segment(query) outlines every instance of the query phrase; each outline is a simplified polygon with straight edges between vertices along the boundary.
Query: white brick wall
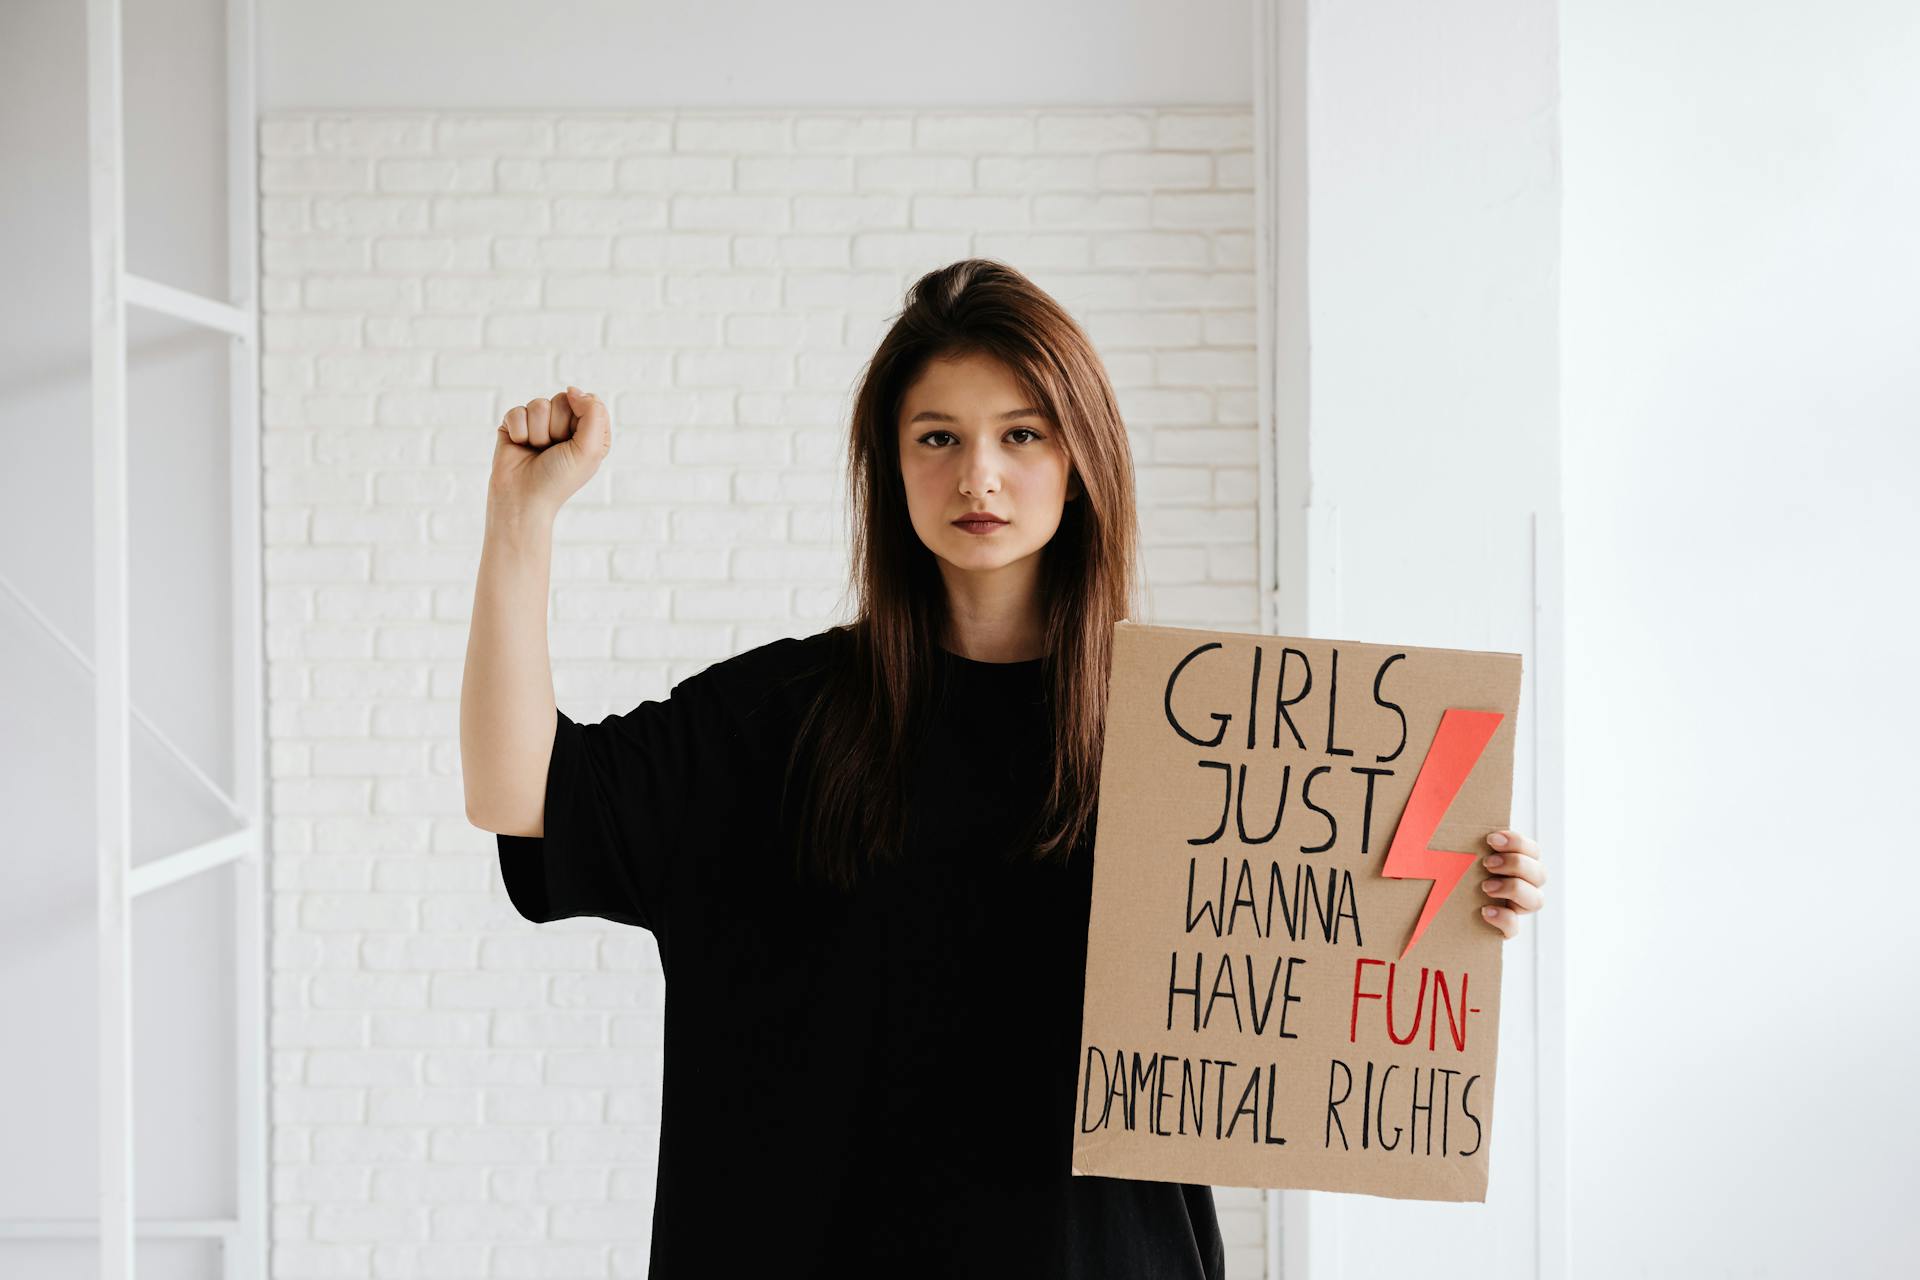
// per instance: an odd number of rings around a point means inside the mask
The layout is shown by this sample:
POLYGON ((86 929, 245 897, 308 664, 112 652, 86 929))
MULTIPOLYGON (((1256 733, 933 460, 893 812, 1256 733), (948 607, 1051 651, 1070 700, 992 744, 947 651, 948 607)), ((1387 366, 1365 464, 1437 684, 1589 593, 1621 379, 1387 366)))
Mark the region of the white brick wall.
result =
MULTIPOLYGON (((615 453, 558 521, 551 634, 557 696, 577 719, 625 709, 724 655, 838 620, 846 576, 839 465, 851 384, 913 277, 958 256, 999 256, 1036 278, 1085 324, 1108 364, 1135 446, 1152 621, 1245 629, 1258 623, 1251 114, 1211 110, 564 115, 270 114, 262 123, 267 552, 274 833, 274 1276, 644 1276, 657 1140, 661 981, 651 935, 593 921, 527 925, 500 890, 491 838, 465 823, 457 757, 457 702, 494 428, 508 406, 576 383, 599 392, 614 411, 615 453)), ((1263 1231, 1256 1192, 1218 1193, 1235 1278, 1260 1275, 1263 1231)))

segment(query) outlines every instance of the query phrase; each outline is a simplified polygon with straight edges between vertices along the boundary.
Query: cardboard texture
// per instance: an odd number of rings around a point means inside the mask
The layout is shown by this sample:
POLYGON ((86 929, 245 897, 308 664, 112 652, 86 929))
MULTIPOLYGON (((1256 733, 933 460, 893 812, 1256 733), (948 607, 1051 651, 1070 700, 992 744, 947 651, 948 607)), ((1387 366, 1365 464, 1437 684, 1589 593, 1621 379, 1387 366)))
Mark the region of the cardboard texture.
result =
POLYGON ((1445 1201, 1485 1201, 1493 1110, 1503 936, 1483 918, 1486 834, 1509 824, 1521 655, 1155 626, 1117 623, 1099 799, 1073 1158, 1074 1174, 1228 1186, 1315 1189, 1445 1201))

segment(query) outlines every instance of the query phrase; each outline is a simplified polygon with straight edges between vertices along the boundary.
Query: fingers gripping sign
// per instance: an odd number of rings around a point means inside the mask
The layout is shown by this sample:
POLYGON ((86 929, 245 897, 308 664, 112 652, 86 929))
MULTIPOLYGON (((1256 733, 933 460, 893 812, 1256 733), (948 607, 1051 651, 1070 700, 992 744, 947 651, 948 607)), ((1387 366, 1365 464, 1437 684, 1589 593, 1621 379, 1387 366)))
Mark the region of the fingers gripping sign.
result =
POLYGON ((1510 830, 1499 830, 1488 834, 1487 843, 1496 851, 1481 860, 1484 867, 1498 874, 1481 882, 1483 891, 1496 901, 1482 909, 1483 916, 1509 940, 1517 935, 1520 915, 1538 912, 1545 904, 1546 873, 1542 863, 1540 847, 1524 834, 1510 830))

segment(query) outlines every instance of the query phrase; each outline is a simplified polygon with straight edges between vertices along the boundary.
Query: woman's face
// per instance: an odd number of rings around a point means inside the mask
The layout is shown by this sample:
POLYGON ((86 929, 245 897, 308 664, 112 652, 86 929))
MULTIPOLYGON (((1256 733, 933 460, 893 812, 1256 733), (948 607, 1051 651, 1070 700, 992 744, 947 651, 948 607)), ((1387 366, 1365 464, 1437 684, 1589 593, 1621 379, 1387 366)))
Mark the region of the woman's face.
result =
POLYGON ((898 430, 901 472, 912 524, 920 538, 941 561, 943 574, 989 575, 1016 565, 1031 573, 1038 567, 1037 555, 1056 532, 1066 503, 1082 493, 1053 423, 1044 416, 1006 365, 988 355, 931 360, 903 398, 898 430), (979 512, 1004 522, 966 525, 961 518, 979 512))

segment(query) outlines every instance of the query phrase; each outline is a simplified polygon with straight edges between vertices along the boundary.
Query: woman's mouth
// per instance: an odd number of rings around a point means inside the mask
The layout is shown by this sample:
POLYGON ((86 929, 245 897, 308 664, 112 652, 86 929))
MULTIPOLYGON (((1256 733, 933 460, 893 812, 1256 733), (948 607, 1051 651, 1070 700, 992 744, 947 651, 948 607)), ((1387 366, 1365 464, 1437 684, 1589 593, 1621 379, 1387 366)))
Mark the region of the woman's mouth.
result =
POLYGON ((952 522, 954 526, 966 532, 978 535, 987 535, 1005 526, 1007 522, 994 516, 983 514, 975 514, 962 517, 952 522))

